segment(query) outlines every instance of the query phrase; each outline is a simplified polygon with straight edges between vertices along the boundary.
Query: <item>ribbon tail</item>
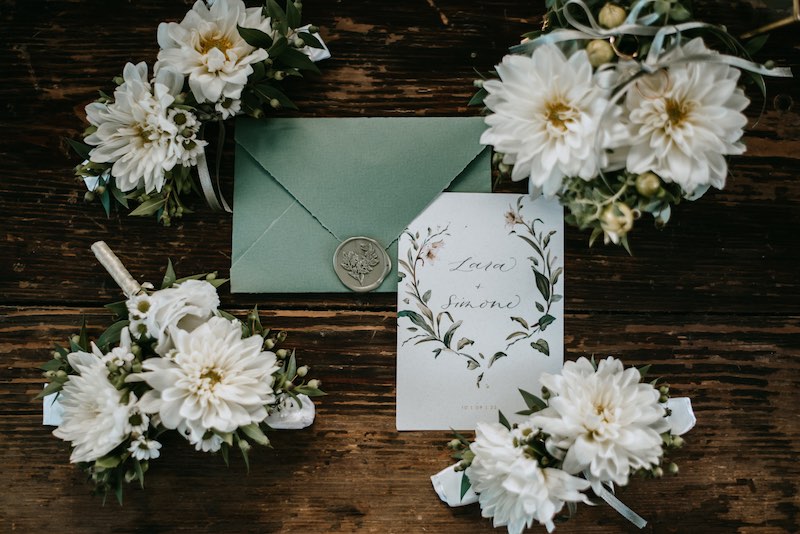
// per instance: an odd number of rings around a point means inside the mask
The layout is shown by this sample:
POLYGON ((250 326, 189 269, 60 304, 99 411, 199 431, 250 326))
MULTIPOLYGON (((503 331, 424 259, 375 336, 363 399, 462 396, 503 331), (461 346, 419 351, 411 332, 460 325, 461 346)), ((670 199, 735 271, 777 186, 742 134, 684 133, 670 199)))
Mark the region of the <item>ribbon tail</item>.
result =
POLYGON ((599 497, 626 519, 638 528, 642 529, 647 525, 647 521, 636 513, 626 505, 619 500, 614 494, 602 487, 600 487, 598 492, 598 488, 593 488, 598 497, 599 497))
MULTIPOLYGON (((214 187, 208 166, 205 150, 197 157, 197 166, 200 183, 206 201, 213 211, 224 211, 231 213, 232 211, 220 191, 219 196, 220 202, 214 187)), ((216 187, 219 188, 219 182, 216 187)))
POLYGON ((470 487, 462 498, 461 495, 461 484, 464 473, 455 471, 456 463, 432 476, 431 480, 433 487, 440 499, 451 507, 458 507, 478 502, 478 496, 470 487))

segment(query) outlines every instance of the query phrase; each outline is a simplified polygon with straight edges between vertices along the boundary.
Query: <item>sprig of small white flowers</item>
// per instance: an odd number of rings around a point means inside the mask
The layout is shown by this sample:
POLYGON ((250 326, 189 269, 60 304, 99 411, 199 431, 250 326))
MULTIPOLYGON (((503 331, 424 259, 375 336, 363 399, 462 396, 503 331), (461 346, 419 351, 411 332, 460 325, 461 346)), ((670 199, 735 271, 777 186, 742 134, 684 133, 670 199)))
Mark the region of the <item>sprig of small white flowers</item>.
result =
POLYGON ((657 226, 663 226, 670 219, 671 207, 682 199, 696 200, 711 187, 723 189, 728 173, 725 156, 742 154, 746 149, 741 140, 747 120, 742 111, 750 104, 740 85, 740 67, 753 69, 758 80, 761 74, 791 75, 782 69, 769 70, 752 62, 750 56, 764 41, 756 38, 747 48, 719 27, 697 23, 685 28, 704 35, 687 41, 679 24, 691 19, 691 12, 679 2, 654 2, 650 0, 568 0, 549 3, 543 31, 529 33, 515 54, 507 55, 496 68, 497 79, 477 80, 478 92, 471 103, 482 103, 490 113, 481 143, 495 147, 498 169, 515 181, 528 179, 531 195, 557 196, 568 209, 567 222, 583 229, 591 228, 590 245, 600 236, 629 250, 627 235, 642 213, 653 214, 657 226), (736 57, 733 62, 707 46, 707 42, 723 42, 736 57), (656 31, 663 28, 666 38, 656 44, 656 31))
POLYGON ((243 0, 218 0, 212 3, 198 0, 180 23, 161 23, 158 28, 159 53, 152 80, 145 62, 126 64, 112 96, 101 92, 99 99, 86 107, 88 126, 81 141, 69 140, 70 145, 84 160, 75 170, 87 187, 86 201, 99 199, 108 215, 114 205, 128 209, 130 202, 139 203, 130 214, 141 216, 154 215, 165 225, 189 212, 183 196, 202 188, 210 204, 218 205, 212 183, 193 176, 193 168, 200 167, 198 173, 208 173, 205 158, 207 124, 217 123, 221 140, 224 135, 223 121, 240 114, 262 117, 265 110, 286 108, 297 109, 281 88, 281 82, 288 77, 320 72, 314 62, 329 56, 315 26, 301 26, 301 3, 288 0, 284 9, 273 0, 266 0, 261 7, 246 8, 243 0))
POLYGON ((572 513, 576 502, 592 503, 586 492, 591 491, 602 498, 613 485, 625 486, 633 474, 654 478, 679 472, 677 465, 666 458, 667 453, 683 446, 681 435, 694 424, 684 425, 671 421, 668 385, 644 382, 645 369, 625 368, 619 360, 609 357, 596 364, 593 359, 582 358, 573 362, 566 362, 560 375, 544 374, 541 379, 544 400, 522 391, 528 409, 517 413, 527 417, 522 423, 511 425, 501 413, 499 423, 478 423, 473 443, 460 435, 449 444, 459 462, 453 470, 464 472, 461 484, 461 499, 470 489, 475 492, 484 517, 492 518, 494 526, 507 526, 508 534, 518 534, 536 522, 545 526, 550 533, 555 527, 554 520, 566 504, 572 513))
POLYGON ((266 430, 304 428, 314 421, 314 405, 310 398, 322 395, 319 379, 307 380, 308 366, 298 367, 294 353, 279 347, 287 335, 283 332, 273 334, 262 326, 256 309, 243 322, 220 310, 217 287, 225 282, 212 274, 177 279, 170 262, 161 290, 143 290, 125 301, 108 306, 121 318, 91 344, 85 328, 70 340, 68 349, 57 345, 52 360, 43 366, 49 384, 39 398, 56 393, 64 415, 54 435, 72 444, 71 460, 86 470, 95 486, 95 492, 104 495, 113 492, 122 503, 123 482, 139 481, 142 487, 149 462, 162 456, 160 434, 175 429, 198 451, 221 453, 227 464, 230 448, 239 448, 247 464, 251 444, 269 445, 266 430))

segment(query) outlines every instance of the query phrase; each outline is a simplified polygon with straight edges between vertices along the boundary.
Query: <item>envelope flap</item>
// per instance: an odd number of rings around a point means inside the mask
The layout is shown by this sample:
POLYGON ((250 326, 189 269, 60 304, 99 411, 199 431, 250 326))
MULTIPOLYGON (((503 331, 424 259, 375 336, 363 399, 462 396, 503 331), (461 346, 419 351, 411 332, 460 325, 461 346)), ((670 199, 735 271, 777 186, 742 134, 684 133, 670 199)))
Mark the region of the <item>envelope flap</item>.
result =
POLYGON ((338 240, 361 235, 372 237, 387 246, 395 240, 407 225, 433 201, 485 148, 478 143, 485 126, 481 117, 414 118, 327 118, 254 120, 238 119, 236 127, 236 142, 244 149, 338 240))

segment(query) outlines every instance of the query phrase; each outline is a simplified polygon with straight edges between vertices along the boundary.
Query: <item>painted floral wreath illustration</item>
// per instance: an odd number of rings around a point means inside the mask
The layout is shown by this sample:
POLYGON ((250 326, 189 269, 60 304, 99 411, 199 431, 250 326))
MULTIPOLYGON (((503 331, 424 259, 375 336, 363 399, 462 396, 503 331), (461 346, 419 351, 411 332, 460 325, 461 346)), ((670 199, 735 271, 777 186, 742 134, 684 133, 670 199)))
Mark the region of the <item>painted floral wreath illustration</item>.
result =
POLYGON ((445 310, 435 314, 429 305, 432 294, 432 289, 422 290, 421 270, 427 263, 435 261, 438 250, 444 247, 449 227, 429 228, 424 236, 419 233, 404 232, 412 240, 406 258, 398 260, 401 279, 408 279, 405 285, 405 304, 413 303, 417 310, 407 309, 398 311, 398 318, 407 318, 413 324, 405 329, 412 335, 402 343, 432 344, 434 359, 445 353, 450 353, 464 359, 469 370, 479 372, 475 384, 479 388, 486 372, 500 359, 508 356, 507 350, 518 342, 525 341, 533 348, 546 356, 550 355, 549 343, 542 337, 529 341, 537 334, 544 332, 556 319, 550 312, 553 304, 564 297, 556 292, 556 285, 563 272, 556 256, 550 251, 550 243, 557 230, 537 230, 536 225, 543 222, 539 217, 528 222, 521 215, 524 197, 519 197, 515 206, 510 206, 505 215, 506 225, 511 228, 509 235, 515 235, 531 248, 530 262, 537 290, 542 301, 538 300, 534 303, 538 318, 530 321, 520 316, 510 316, 510 320, 519 327, 505 338, 506 346, 489 356, 468 350, 475 342, 468 337, 456 335, 463 324, 463 320, 456 320, 450 312, 445 310))

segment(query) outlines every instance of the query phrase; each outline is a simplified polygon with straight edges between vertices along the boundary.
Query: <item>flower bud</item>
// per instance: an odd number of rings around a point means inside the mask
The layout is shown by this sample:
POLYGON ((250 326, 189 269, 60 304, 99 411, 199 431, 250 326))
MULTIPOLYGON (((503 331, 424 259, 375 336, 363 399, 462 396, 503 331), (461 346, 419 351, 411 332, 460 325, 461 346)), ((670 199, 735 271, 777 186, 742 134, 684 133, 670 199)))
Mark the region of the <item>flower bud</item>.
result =
POLYGON ((84 201, 87 202, 92 202, 95 198, 95 193, 91 191, 87 191, 84 195, 84 201))
POLYGON ((589 42, 586 48, 590 64, 594 67, 597 68, 604 64, 611 62, 615 56, 614 50, 606 40, 596 39, 589 42))
POLYGON ((307 31, 312 34, 318 33, 319 31, 319 27, 312 25, 311 27, 310 25, 307 31))
POLYGON ((645 197, 650 198, 657 195, 661 189, 661 180, 654 172, 646 172, 637 176, 635 183, 636 189, 638 193, 645 197))
POLYGON ((510 172, 511 168, 509 165, 501 162, 498 166, 498 169, 501 174, 507 174, 510 172))
POLYGON ((51 370, 49 370, 45 372, 43 374, 44 378, 51 379, 55 377, 55 371, 51 370))
POLYGON ((275 341, 272 339, 266 339, 264 343, 264 347, 268 350, 272 349, 275 345, 275 341))
POLYGON ((288 350, 284 349, 280 349, 276 351, 276 356, 280 359, 285 359, 288 354, 289 354, 288 350))
POLYGON ((473 86, 477 88, 482 88, 484 85, 484 80, 482 79, 477 79, 473 81, 473 86))
POLYGON ((286 77, 285 72, 281 71, 276 71, 273 76, 275 80, 280 81, 281 81, 286 77))
POLYGON ((101 195, 105 193, 106 189, 107 188, 103 185, 98 185, 94 190, 95 193, 101 195))
POLYGON ((124 79, 122 76, 117 76, 113 78, 113 82, 117 85, 119 85, 123 84, 125 80, 124 79))
POLYGON ((277 99, 273 98, 274 99, 271 99, 269 103, 272 108, 277 109, 281 107, 280 103, 277 99))
POLYGON ((76 334, 74 335, 72 335, 71 338, 72 343, 77 344, 81 343, 80 342, 80 336, 76 334))
POLYGON ((56 371, 55 376, 57 378, 65 378, 67 377, 67 373, 63 370, 60 369, 56 371))
POLYGON ((264 115, 264 111, 259 108, 257 108, 253 110, 252 115, 254 118, 259 119, 263 117, 264 115))
POLYGON ((52 357, 55 359, 61 359, 61 353, 57 351, 53 351, 52 353, 52 357))
POLYGON ((284 331, 282 331, 278 333, 276 337, 278 342, 280 343, 284 342, 287 336, 287 333, 284 331))
POLYGON ((216 280, 217 276, 217 272, 212 272, 208 274, 205 277, 207 281, 211 281, 216 280))
MULTIPOLYGON (((298 368, 296 372, 297 376, 302 378, 306 376, 309 370, 309 366, 302 366, 298 368)), ((283 350, 285 349, 280 349, 283 350)))
POLYGON ((452 449, 457 449, 460 447, 461 443, 459 439, 453 439, 448 443, 448 447, 452 449))
POLYGON ((606 234, 611 236, 615 243, 632 229, 634 219, 632 210, 625 203, 617 202, 605 208, 600 217, 601 228, 606 234))
POLYGON ((309 388, 314 389, 319 389, 320 386, 321 388, 321 381, 316 379, 312 379, 307 384, 309 388))
POLYGON ((627 16, 625 9, 615 4, 607 3, 600 10, 598 18, 600 25, 606 28, 614 28, 623 24, 627 16))
POLYGON ((295 36, 292 40, 292 43, 295 48, 302 48, 305 46, 305 42, 299 37, 295 36))
POLYGON ((180 93, 174 97, 174 104, 181 105, 185 103, 186 99, 185 95, 184 93, 180 93))
POLYGON ((663 477, 664 472, 662 468, 660 467, 657 467, 653 468, 652 473, 655 478, 659 478, 663 477))
POLYGON ((298 1, 295 1, 294 4, 295 8, 299 11, 302 10, 303 5, 302 2, 298 1))
POLYGON ((678 448, 682 447, 685 443, 684 439, 680 436, 673 436, 672 441, 672 446, 676 448, 678 448))
POLYGON ((672 475, 674 475, 678 474, 679 470, 679 469, 678 465, 673 462, 673 463, 668 464, 667 468, 667 472, 672 475))

